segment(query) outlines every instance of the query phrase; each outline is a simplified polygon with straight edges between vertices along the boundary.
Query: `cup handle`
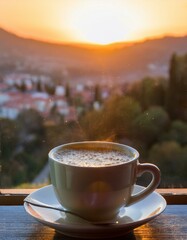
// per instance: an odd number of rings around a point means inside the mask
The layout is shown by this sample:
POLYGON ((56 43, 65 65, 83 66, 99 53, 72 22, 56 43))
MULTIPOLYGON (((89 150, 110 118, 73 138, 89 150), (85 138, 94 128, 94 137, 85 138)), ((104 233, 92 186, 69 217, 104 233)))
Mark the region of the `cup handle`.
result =
POLYGON ((131 196, 129 201, 128 204, 129 205, 134 203, 144 198, 154 191, 156 189, 160 182, 161 177, 160 176, 160 171, 158 167, 156 165, 147 163, 141 164, 139 163, 137 166, 137 177, 139 177, 146 172, 147 172, 151 173, 152 177, 152 179, 148 186, 143 190, 131 196))

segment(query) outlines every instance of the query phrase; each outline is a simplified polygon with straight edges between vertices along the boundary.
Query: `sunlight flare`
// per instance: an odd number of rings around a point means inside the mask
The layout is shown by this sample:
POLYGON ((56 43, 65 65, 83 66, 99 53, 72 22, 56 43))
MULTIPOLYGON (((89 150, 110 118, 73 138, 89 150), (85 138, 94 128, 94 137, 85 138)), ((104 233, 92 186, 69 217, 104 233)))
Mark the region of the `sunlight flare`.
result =
POLYGON ((73 30, 75 36, 79 37, 81 39, 85 42, 100 44, 107 44, 115 42, 124 41, 128 39, 129 33, 133 30, 134 24, 130 15, 120 9, 118 5, 113 5, 105 3, 106 4, 100 4, 92 2, 92 3, 88 2, 87 4, 76 6, 71 12, 69 16, 69 24, 73 30))

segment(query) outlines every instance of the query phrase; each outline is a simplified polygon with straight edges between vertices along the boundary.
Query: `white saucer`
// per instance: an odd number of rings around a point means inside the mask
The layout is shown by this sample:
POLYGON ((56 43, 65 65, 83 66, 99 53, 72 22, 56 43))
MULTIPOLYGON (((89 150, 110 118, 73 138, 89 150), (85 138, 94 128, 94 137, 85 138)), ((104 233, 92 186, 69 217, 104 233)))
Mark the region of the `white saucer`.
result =
MULTIPOLYGON (((159 194, 154 192, 141 201, 127 207, 121 209, 118 215, 114 220, 115 224, 102 226, 94 225, 83 220, 78 217, 72 216, 66 213, 63 213, 57 210, 48 209, 34 206, 28 203, 24 203, 25 210, 33 217, 40 222, 47 226, 48 226, 65 235, 73 237, 86 238, 99 238, 116 237, 124 234, 143 224, 144 224, 151 220, 163 212, 166 206, 166 200, 159 194)), ((39 203, 48 204, 56 207, 59 206, 59 203, 55 196, 52 185, 44 187, 30 194, 30 197, 34 198, 39 203)), ((134 193, 141 191, 144 187, 136 185, 134 187, 134 193)))

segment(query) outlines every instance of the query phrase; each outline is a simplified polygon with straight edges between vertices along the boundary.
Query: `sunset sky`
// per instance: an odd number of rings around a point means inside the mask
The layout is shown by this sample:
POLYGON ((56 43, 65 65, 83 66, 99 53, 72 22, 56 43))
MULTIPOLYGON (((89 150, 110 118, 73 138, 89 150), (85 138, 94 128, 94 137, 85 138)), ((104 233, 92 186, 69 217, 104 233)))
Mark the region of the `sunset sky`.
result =
POLYGON ((76 42, 87 43, 106 44, 115 42, 130 41, 136 41, 148 38, 160 37, 167 35, 180 36, 187 35, 187 0, 100 0, 0 0, 0 27, 24 37, 32 38, 46 41, 59 42, 76 42))

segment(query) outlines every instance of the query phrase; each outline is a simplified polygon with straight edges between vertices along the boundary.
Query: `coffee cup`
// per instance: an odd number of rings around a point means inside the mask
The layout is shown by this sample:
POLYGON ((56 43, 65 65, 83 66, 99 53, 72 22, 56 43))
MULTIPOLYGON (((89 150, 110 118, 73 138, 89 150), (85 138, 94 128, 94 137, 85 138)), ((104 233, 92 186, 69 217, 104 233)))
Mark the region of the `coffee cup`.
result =
POLYGON ((155 190, 159 184, 160 180, 160 172, 157 166, 147 163, 139 164, 139 154, 137 150, 129 146, 112 142, 92 141, 86 141, 84 142, 78 142, 61 145, 54 148, 49 152, 49 161, 51 181, 54 189, 55 194, 60 204, 65 208, 93 222, 109 220, 115 217, 119 212, 121 208, 142 200, 155 190), (148 186, 141 191, 133 195, 133 188, 136 182, 137 178, 146 172, 151 173, 152 179, 148 186))

